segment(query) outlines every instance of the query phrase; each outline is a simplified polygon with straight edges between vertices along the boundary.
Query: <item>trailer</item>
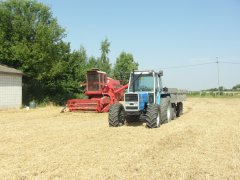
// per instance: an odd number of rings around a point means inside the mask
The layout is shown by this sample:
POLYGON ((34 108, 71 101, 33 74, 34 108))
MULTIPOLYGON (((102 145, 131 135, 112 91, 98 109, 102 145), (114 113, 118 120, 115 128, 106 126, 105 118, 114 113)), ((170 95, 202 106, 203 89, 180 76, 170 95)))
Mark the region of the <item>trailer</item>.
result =
POLYGON ((128 90, 124 95, 124 100, 123 104, 119 103, 115 103, 110 107, 108 119, 109 125, 111 127, 115 127, 120 126, 127 122, 128 123, 135 121, 145 121, 148 128, 158 128, 161 124, 170 122, 183 114, 183 102, 186 98, 187 90, 179 90, 175 88, 169 88, 163 87, 162 82, 163 71, 156 72, 152 70, 153 71, 135 71, 130 74, 128 90))

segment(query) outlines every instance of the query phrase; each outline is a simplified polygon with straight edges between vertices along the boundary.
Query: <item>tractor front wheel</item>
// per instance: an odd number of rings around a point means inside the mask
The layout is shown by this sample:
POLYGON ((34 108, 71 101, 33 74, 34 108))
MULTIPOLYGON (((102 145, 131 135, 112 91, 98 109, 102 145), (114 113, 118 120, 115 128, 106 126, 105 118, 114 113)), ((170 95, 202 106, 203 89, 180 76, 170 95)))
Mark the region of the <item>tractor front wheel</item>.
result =
POLYGON ((112 127, 116 127, 120 126, 124 124, 124 108, 122 104, 118 103, 114 104, 110 107, 109 112, 109 118, 108 116, 109 126, 112 127))
POLYGON ((155 104, 150 104, 147 109, 146 118, 146 124, 148 128, 156 128, 160 127, 161 122, 160 109, 159 105, 155 104))

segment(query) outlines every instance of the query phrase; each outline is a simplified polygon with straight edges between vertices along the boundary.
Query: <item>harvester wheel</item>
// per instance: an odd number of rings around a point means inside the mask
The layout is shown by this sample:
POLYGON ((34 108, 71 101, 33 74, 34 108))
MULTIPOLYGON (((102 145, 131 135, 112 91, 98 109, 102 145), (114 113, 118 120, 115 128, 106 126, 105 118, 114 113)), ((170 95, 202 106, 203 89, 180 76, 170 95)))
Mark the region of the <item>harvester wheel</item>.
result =
POLYGON ((109 112, 109 118, 108 116, 109 126, 112 127, 116 127, 120 126, 124 124, 124 108, 122 104, 118 103, 114 104, 110 107, 109 112))
POLYGON ((179 117, 183 114, 183 104, 184 103, 181 102, 177 103, 176 112, 176 116, 179 117))
POLYGON ((171 113, 173 113, 170 101, 168 97, 164 98, 162 98, 161 103, 161 119, 163 123, 169 123, 172 119, 173 114, 171 113))
POLYGON ((151 104, 149 105, 148 106, 146 116, 146 124, 148 128, 156 128, 160 127, 161 121, 161 117, 160 106, 156 104, 151 104))

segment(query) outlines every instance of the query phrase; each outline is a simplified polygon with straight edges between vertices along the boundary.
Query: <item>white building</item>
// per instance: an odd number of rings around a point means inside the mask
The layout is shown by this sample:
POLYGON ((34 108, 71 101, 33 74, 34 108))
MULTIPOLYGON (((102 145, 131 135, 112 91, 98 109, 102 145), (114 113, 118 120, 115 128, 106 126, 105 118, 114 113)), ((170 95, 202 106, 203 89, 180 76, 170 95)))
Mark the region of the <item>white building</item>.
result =
POLYGON ((22 72, 12 68, 2 65, 0 65, 0 109, 7 108, 17 108, 21 107, 22 103, 22 72))

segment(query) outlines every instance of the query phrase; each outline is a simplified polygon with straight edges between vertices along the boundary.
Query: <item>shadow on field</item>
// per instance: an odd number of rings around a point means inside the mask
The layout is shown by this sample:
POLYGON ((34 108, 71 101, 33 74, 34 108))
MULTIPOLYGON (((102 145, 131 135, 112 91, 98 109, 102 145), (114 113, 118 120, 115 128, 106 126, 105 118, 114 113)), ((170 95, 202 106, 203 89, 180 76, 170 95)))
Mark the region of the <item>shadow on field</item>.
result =
POLYGON ((142 125, 146 122, 142 121, 139 121, 135 122, 127 123, 124 125, 129 126, 137 127, 140 126, 144 126, 142 125))

